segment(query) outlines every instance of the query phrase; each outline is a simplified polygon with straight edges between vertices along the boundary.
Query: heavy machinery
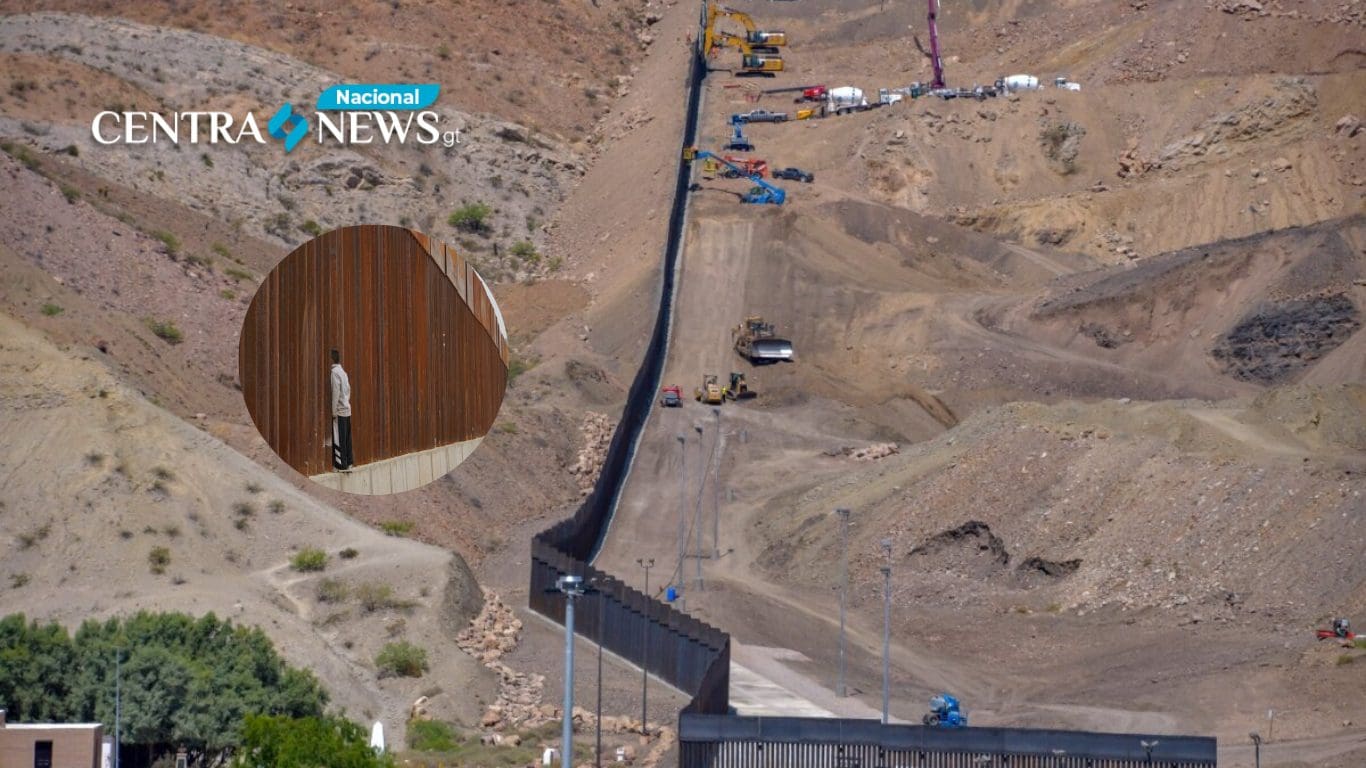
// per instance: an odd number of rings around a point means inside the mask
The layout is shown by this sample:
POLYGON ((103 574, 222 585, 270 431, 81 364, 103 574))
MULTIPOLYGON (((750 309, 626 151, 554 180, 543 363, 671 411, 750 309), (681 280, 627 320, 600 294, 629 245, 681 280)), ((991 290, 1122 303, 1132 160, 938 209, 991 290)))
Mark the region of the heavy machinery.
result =
POLYGON ((759 176, 760 177, 767 175, 769 168, 766 160, 757 158, 744 158, 733 156, 725 156, 724 160, 731 165, 719 174, 725 178, 734 178, 759 176))
POLYGON ((705 374, 702 387, 695 390, 695 399, 705 404, 714 405, 719 405, 724 403, 725 399, 724 391, 718 382, 718 377, 714 374, 705 374))
MULTIPOLYGON (((931 91, 946 88, 943 65, 940 51, 937 27, 937 17, 939 9, 939 0, 928 0, 928 10, 927 23, 931 49, 928 53, 932 63, 933 77, 930 87, 931 91)), ((925 53, 922 47, 921 52, 925 53)), ((919 44, 917 39, 917 48, 919 44)))
POLYGON ((707 151, 690 147, 684 149, 684 160, 704 159, 711 159, 753 181, 757 185, 741 196, 742 203, 783 205, 786 195, 785 190, 767 183, 759 175, 752 173, 724 158, 707 151))
POLYGON ((861 89, 851 86, 844 86, 827 90, 826 96, 826 110, 836 115, 843 115, 848 113, 867 110, 870 106, 861 89))
POLYGON ((661 391, 661 405, 664 407, 682 407, 681 392, 679 385, 669 385, 663 387, 661 391))
POLYGON ((739 36, 718 32, 710 37, 713 41, 711 50, 725 46, 735 47, 741 51, 741 68, 733 74, 737 76, 754 76, 773 77, 774 73, 784 71, 785 67, 784 61, 778 54, 778 49, 770 46, 755 46, 739 36))
POLYGON ((793 345, 789 340, 777 337, 772 323, 766 323, 760 315, 746 317, 744 321, 731 330, 735 351, 754 365, 793 361, 794 357, 793 345))
POLYGON ((758 46, 762 48, 774 48, 787 45, 785 32, 760 30, 750 16, 746 13, 714 3, 704 3, 705 20, 703 46, 704 55, 710 55, 718 45, 718 38, 721 33, 716 33, 715 26, 719 18, 730 18, 740 23, 746 30, 745 36, 739 39, 751 46, 758 46))
POLYGON ((1359 635, 1350 630, 1350 623, 1348 619, 1344 618, 1332 618, 1330 629, 1320 629, 1316 631, 1317 639, 1334 639, 1343 641, 1346 643, 1353 643, 1359 635))
POLYGON ((730 121, 732 128, 732 136, 730 142, 725 145, 725 149, 732 151, 750 152, 754 151, 754 147, 743 131, 744 120, 740 119, 740 115, 732 115, 730 121))
POLYGON ((732 400, 742 400, 755 398, 758 394, 749 389, 744 374, 740 372, 731 372, 730 377, 729 385, 724 391, 724 396, 732 400))
POLYGON ((924 715, 922 719, 924 725, 933 727, 956 728, 967 727, 969 718, 961 712, 959 700, 947 693, 942 693, 930 699, 930 712, 924 715))

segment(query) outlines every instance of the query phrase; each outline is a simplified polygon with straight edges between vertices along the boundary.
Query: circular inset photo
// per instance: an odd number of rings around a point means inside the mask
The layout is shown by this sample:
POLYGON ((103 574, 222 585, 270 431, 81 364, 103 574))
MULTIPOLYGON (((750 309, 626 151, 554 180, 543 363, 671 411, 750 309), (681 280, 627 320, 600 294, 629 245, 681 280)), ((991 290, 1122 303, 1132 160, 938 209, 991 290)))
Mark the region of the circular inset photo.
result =
POLYGON ((339 228, 308 241, 284 258, 261 283, 246 315, 239 344, 239 372, 243 394, 253 422, 272 449, 291 467, 324 486, 357 494, 387 494, 416 489, 447 474, 472 454, 495 421, 507 384, 508 347, 505 325, 491 291, 471 265, 449 246, 416 231, 397 226, 367 225, 339 228))

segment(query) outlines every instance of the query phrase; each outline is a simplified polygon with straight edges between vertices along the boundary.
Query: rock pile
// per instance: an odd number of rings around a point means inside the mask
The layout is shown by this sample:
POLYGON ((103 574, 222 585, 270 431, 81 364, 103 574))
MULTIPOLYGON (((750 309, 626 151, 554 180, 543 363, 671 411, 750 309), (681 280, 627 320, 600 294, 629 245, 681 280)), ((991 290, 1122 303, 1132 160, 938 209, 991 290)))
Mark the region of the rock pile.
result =
POLYGON ((578 453, 576 462, 569 470, 577 479, 581 495, 586 496, 591 491, 603 464, 615 427, 614 421, 604 414, 590 412, 585 415, 581 430, 583 444, 578 453))
POLYGON ((542 704, 544 685, 544 675, 518 673, 500 659, 506 654, 515 649, 520 639, 522 623, 496 593, 486 589, 484 608, 456 638, 458 647, 476 658, 499 677, 499 693, 496 702, 487 709, 480 723, 484 728, 512 727, 535 727, 556 718, 559 710, 542 704))

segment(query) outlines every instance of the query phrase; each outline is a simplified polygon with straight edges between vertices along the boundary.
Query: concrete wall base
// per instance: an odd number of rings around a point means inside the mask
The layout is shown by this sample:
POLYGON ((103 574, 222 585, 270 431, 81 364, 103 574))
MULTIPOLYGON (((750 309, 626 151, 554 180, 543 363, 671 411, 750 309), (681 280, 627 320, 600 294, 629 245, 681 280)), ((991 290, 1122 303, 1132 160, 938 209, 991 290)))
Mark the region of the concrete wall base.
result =
POLYGON ((311 476, 311 480, 326 487, 359 495, 384 495, 416 489, 444 476, 468 458, 482 442, 483 437, 354 467, 350 472, 332 472, 311 476))

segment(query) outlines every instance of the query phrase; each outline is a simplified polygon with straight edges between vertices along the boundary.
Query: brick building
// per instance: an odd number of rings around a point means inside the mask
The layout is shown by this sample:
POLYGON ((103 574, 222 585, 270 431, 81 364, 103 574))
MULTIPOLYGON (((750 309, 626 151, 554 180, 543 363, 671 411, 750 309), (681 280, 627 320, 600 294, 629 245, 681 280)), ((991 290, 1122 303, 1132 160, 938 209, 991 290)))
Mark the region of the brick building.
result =
POLYGON ((7 723, 4 710, 0 708, 0 765, 4 768, 99 768, 102 754, 102 723, 53 724, 7 723))

